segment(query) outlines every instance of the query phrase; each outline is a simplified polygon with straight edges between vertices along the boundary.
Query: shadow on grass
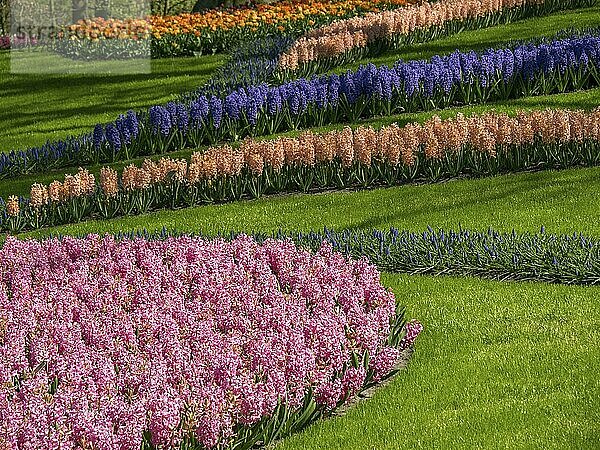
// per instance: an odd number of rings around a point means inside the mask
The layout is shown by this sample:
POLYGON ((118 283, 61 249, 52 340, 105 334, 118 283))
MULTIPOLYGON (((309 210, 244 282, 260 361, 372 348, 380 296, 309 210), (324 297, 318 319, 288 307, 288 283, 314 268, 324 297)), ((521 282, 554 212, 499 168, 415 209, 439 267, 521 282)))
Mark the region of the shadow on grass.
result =
POLYGON ((223 55, 194 58, 152 60, 152 73, 127 75, 117 74, 38 74, 10 74, 10 52, 0 52, 0 141, 0 150, 9 151, 13 148, 21 149, 33 145, 40 145, 48 139, 54 140, 89 130, 96 123, 114 120, 118 115, 131 109, 144 110, 149 106, 176 98, 180 94, 198 88, 227 57, 223 55))
POLYGON ((0 83, 0 88, 4 93, 14 95, 29 94, 32 92, 53 89, 59 90, 70 89, 85 89, 92 85, 96 86, 109 85, 134 84, 153 80, 158 78, 165 77, 190 76, 191 77, 207 77, 214 71, 218 64, 212 64, 208 65, 199 65, 195 67, 186 66, 174 71, 165 69, 158 71, 153 70, 152 73, 146 74, 117 75, 101 74, 61 75, 53 75, 9 74, 4 81, 0 83))
MULTIPOLYGON (((539 173, 521 173, 467 180, 471 182, 490 182, 490 189, 481 188, 471 191, 463 190, 457 191, 453 181, 447 181, 435 184, 427 183, 421 187, 429 190, 429 194, 448 188, 448 196, 440 192, 439 202, 419 205, 408 203, 406 209, 392 214, 378 215, 356 222, 346 224, 343 228, 347 228, 355 230, 365 230, 387 228, 389 224, 403 222, 420 222, 424 217, 444 215, 451 217, 460 217, 465 215, 465 211, 477 204, 486 210, 495 203, 507 204, 514 203, 514 199, 526 196, 531 199, 543 198, 543 202, 550 202, 554 199, 559 200, 569 196, 573 191, 573 184, 597 181, 592 172, 585 172, 569 175, 559 170, 543 171, 542 180, 539 173), (511 178, 504 185, 497 182, 498 178, 507 176, 511 178), (553 174, 552 180, 545 179, 547 174, 553 174)), ((339 199, 336 204, 344 203, 349 199, 339 199)), ((398 188, 407 187, 412 185, 405 185, 398 188)), ((387 206, 381 210, 388 210, 387 206)), ((431 226, 436 227, 435 222, 431 226)))

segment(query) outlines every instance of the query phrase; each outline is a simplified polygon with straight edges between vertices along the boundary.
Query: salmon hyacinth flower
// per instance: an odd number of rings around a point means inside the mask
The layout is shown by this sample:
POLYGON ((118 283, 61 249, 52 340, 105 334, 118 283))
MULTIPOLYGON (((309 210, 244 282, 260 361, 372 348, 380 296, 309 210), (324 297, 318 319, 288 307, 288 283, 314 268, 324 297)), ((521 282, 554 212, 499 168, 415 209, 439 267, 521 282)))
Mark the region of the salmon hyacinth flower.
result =
POLYGON ((7 201, 6 204, 6 211, 8 215, 9 216, 13 217, 17 217, 19 215, 20 211, 19 199, 18 197, 13 195, 14 196, 9 196, 7 201))

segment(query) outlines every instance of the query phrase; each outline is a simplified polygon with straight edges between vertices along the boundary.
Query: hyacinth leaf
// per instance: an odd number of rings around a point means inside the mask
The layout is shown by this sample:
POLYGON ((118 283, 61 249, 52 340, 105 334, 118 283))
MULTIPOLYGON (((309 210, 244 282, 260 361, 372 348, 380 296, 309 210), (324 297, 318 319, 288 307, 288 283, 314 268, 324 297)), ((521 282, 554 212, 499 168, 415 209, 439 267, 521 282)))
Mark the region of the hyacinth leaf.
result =
POLYGON ((272 434, 269 436, 268 441, 265 441, 265 444, 268 444, 281 437, 282 434, 291 421, 290 418, 293 414, 290 408, 282 401, 282 411, 278 420, 275 422, 276 426, 273 430, 272 434))
POLYGON ((270 418, 268 418, 261 434, 260 442, 265 445, 269 443, 274 436, 274 435, 279 423, 282 421, 282 415, 285 415, 285 407, 284 402, 278 401, 278 405, 270 418))
POLYGON ((149 430, 144 430, 142 438, 142 442, 141 449, 144 450, 149 450, 152 448, 151 444, 152 438, 151 434, 149 430))
POLYGON ((291 427, 292 430, 299 430, 307 426, 313 420, 314 416, 317 411, 317 405, 314 399, 313 393, 311 388, 307 394, 305 398, 304 403, 301 409, 301 414, 296 418, 291 427))
MULTIPOLYGON (((363 387, 363 391, 371 388, 378 384, 378 382, 374 380, 374 377, 375 373, 372 367, 368 366, 369 367, 365 367, 366 373, 365 379, 365 383, 363 387)), ((359 392, 358 395, 360 397, 364 397, 364 396, 363 392, 359 392)))
POLYGON ((350 396, 350 392, 348 390, 344 395, 336 404, 336 408, 339 408, 346 404, 350 396))
POLYGON ((390 332, 388 339, 388 344, 392 347, 398 347, 403 335, 405 328, 406 323, 405 316, 406 307, 399 304, 397 304, 396 309, 396 313, 392 321, 390 332))
POLYGON ((262 421, 261 423, 252 427, 246 427, 241 429, 236 432, 234 442, 230 444, 231 450, 247 450, 255 446, 257 442, 261 441, 261 436, 263 432, 262 421))
POLYGON ((46 360, 43 360, 34 368, 32 372, 32 376, 34 376, 43 371, 43 370, 47 370, 48 364, 46 360))
POLYGON ((59 379, 56 375, 52 380, 48 393, 50 395, 54 395, 56 392, 58 388, 59 384, 59 379))
POLYGON ((355 352, 353 352, 352 355, 352 367, 357 368, 359 368, 361 363, 359 355, 355 352))
POLYGON ((251 428, 247 427, 243 428, 239 428, 235 431, 234 436, 229 443, 229 447, 233 450, 242 450, 248 443, 252 442, 253 446, 257 439, 253 437, 259 433, 258 427, 254 426, 256 427, 251 428))
POLYGON ((385 381, 393 377, 400 372, 400 369, 393 369, 393 370, 386 374, 380 377, 380 379, 378 383, 374 383, 372 386, 385 381))
POLYGON ((362 363, 362 368, 363 366, 365 370, 367 370, 369 369, 370 359, 369 351, 367 348, 364 353, 362 363))

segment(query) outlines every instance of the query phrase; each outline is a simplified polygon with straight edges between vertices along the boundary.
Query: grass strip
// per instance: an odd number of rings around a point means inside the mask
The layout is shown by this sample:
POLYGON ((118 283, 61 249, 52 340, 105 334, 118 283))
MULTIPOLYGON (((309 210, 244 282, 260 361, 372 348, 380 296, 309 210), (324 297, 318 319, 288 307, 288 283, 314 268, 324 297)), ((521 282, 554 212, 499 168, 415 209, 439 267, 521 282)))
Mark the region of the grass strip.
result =
POLYGON ((523 231, 537 232, 543 223, 548 233, 567 234, 578 232, 593 236, 600 236, 600 224, 597 220, 597 193, 600 189, 600 168, 589 168, 508 175, 474 180, 463 180, 423 185, 412 185, 383 189, 326 193, 315 195, 299 194, 160 212, 110 220, 97 220, 40 230, 22 235, 40 237, 54 233, 69 234, 103 233, 146 229, 151 232, 165 228, 197 233, 212 234, 234 230, 249 232, 267 232, 282 230, 315 230, 323 228, 365 230, 376 228, 383 229, 392 227, 414 231, 426 229, 428 225, 446 229, 486 229, 491 227, 500 232, 523 231))

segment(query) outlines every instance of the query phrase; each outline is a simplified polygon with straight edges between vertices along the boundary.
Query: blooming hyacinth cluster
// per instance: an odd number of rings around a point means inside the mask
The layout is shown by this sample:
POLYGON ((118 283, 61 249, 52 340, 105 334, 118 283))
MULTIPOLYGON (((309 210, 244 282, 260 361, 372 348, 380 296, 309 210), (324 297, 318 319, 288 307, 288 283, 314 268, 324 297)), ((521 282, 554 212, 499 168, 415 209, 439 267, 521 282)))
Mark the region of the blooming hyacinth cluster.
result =
POLYGON ((315 111, 339 109, 341 105, 369 102, 374 100, 389 101, 408 107, 408 101, 415 96, 434 99, 441 94, 450 94, 459 90, 475 86, 486 88, 498 82, 507 84, 522 80, 527 82, 542 74, 550 74, 556 71, 563 75, 570 69, 586 69, 590 63, 594 68, 600 66, 600 36, 589 35, 581 37, 561 39, 546 43, 521 45, 513 49, 490 49, 481 53, 456 51, 448 56, 435 56, 431 60, 399 61, 392 67, 369 65, 360 67, 357 71, 338 75, 317 76, 308 80, 303 78, 278 86, 270 87, 264 84, 254 88, 238 90, 228 95, 224 100, 225 104, 235 103, 236 107, 233 119, 242 114, 251 118, 258 102, 258 109, 272 115, 287 113, 293 116, 314 114, 315 111))
POLYGON ((325 243, 315 254, 298 248, 290 241, 267 240, 261 244, 244 235, 229 241, 176 236, 165 240, 123 239, 91 235, 83 239, 69 238, 40 241, 8 239, 0 252, 0 443, 4 449, 54 449, 58 448, 139 449, 143 444, 161 448, 178 448, 185 438, 209 448, 230 443, 239 427, 248 427, 273 414, 281 401, 292 408, 300 407, 310 391, 319 407, 327 409, 360 391, 369 372, 377 380, 393 367, 399 356, 398 348, 390 347, 388 341, 396 315, 395 297, 380 284, 378 271, 365 260, 348 260, 325 243), (368 351, 369 367, 351 362, 368 351))
POLYGON ((401 343, 400 347, 403 349, 407 348, 413 345, 416 340, 420 334, 423 330, 423 326, 420 322, 414 319, 406 323, 406 333, 405 337, 401 343))
POLYGON ((223 98, 213 95, 201 95, 194 99, 152 107, 148 114, 131 113, 110 126, 97 125, 94 133, 25 151, 0 154, 0 176, 12 176, 49 166, 83 164, 93 161, 113 161, 123 155, 130 157, 157 153, 172 148, 192 147, 225 139, 237 139, 247 134, 261 135, 303 126, 320 126, 324 124, 401 111, 414 111, 435 106, 481 102, 496 98, 512 98, 527 94, 561 92, 572 89, 580 89, 600 84, 600 35, 593 33, 548 42, 523 44, 514 48, 490 49, 481 53, 457 51, 447 56, 436 56, 431 59, 406 62, 400 60, 393 67, 368 65, 342 75, 317 76, 307 80, 302 78, 277 86, 270 86, 264 83, 235 90, 223 98))
POLYGON ((471 87, 490 88, 498 82, 508 84, 521 80, 525 82, 533 81, 536 76, 558 72, 562 75, 570 69, 587 69, 590 64, 594 67, 600 66, 600 36, 589 35, 580 37, 560 39, 547 43, 521 45, 515 48, 491 49, 479 54, 472 51, 467 53, 457 51, 447 56, 407 62, 400 60, 393 67, 368 65, 342 75, 317 76, 308 80, 303 78, 277 86, 263 84, 234 91, 224 98, 200 96, 191 103, 193 113, 189 116, 195 127, 211 125, 216 128, 224 125, 234 129, 247 124, 255 125, 264 117, 262 122, 277 121, 279 116, 303 117, 307 123, 322 124, 326 112, 336 112, 339 118, 350 116, 354 105, 372 101, 391 102, 404 107, 409 107, 409 100, 415 97, 435 98, 445 94, 453 94, 455 99, 459 99, 459 92, 471 87), (213 111, 218 111, 215 119, 213 111), (205 108, 210 103, 211 109, 205 108))
POLYGON ((600 161, 600 108, 591 111, 552 109, 540 111, 519 111, 514 117, 493 112, 467 117, 461 114, 445 120, 436 115, 422 123, 410 123, 401 128, 394 124, 376 130, 369 127, 345 128, 324 133, 302 132, 297 138, 283 137, 267 140, 244 139, 238 148, 227 145, 212 147, 192 154, 189 160, 166 157, 155 160, 147 158, 138 166, 130 164, 119 173, 112 167, 102 167, 98 178, 84 169, 48 185, 38 183, 32 184, 29 200, 10 196, 5 204, 0 203, 0 229, 14 232, 79 221, 85 218, 141 214, 156 209, 186 207, 206 203, 230 201, 247 197, 331 188, 389 186, 419 180, 433 181, 461 175, 510 173, 535 168, 560 168, 597 165, 600 161))
POLYGON ((302 65, 323 58, 331 58, 358 48, 366 47, 378 41, 391 39, 398 35, 405 36, 420 30, 443 26, 450 22, 465 22, 491 15, 503 13, 507 10, 521 8, 526 13, 530 8, 532 13, 542 11, 581 5, 570 5, 568 1, 538 0, 442 0, 435 2, 425 2, 400 9, 367 14, 368 15, 338 21, 310 31, 296 41, 278 58, 278 66, 283 69, 295 70, 302 65))
MULTIPOLYGON (((245 139, 237 150, 228 145, 209 148, 205 151, 193 153, 189 162, 182 159, 162 158, 158 160, 145 159, 139 168, 132 164, 124 168, 120 177, 114 169, 108 167, 102 168, 99 189, 107 196, 112 196, 119 191, 143 190, 153 185, 169 182, 171 178, 191 186, 201 181, 241 175, 245 168, 253 176, 260 176, 266 168, 278 173, 285 167, 308 168, 340 161, 343 168, 349 168, 358 163, 367 168, 377 161, 393 167, 400 165, 413 166, 419 157, 442 160, 458 153, 466 147, 473 149, 478 153, 496 157, 498 149, 511 153, 510 147, 522 148, 536 143, 541 147, 545 145, 573 143, 583 145, 584 141, 591 143, 600 141, 600 107, 592 111, 554 109, 527 111, 521 111, 514 117, 493 112, 467 117, 459 113, 456 117, 443 120, 436 115, 421 124, 412 122, 401 128, 394 124, 376 130, 370 127, 346 128, 319 134, 304 130, 297 138, 281 137, 270 140, 245 139)), ((64 185, 55 180, 48 187, 35 183, 31 190, 31 206, 41 206, 52 202, 65 201, 73 197, 73 191, 85 196, 96 192, 93 176, 81 168, 77 176, 66 175, 64 185), (80 179, 83 184, 79 189, 71 188, 67 181, 80 179), (41 195, 45 188, 49 194, 41 195)))

